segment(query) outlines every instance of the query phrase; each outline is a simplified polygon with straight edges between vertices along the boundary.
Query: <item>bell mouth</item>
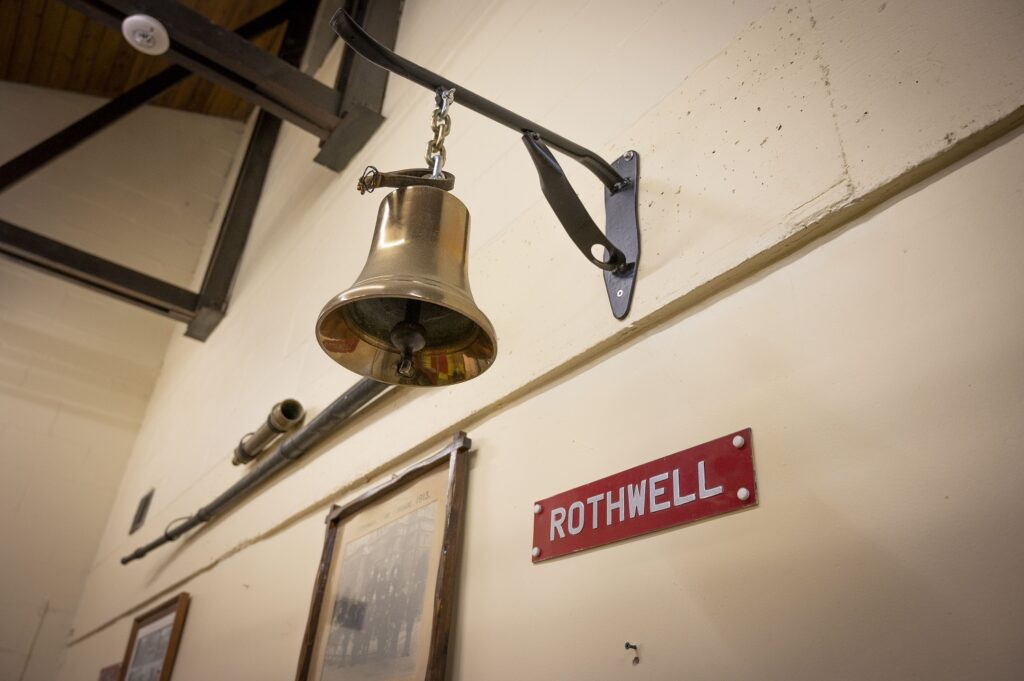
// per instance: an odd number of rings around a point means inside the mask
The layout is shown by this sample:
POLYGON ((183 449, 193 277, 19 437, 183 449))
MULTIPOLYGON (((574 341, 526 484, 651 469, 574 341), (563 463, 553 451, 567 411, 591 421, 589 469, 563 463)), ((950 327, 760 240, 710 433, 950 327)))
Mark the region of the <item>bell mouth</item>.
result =
POLYGON ((448 287, 424 280, 389 277, 387 288, 394 290, 395 286, 418 292, 417 296, 383 291, 384 284, 367 280, 339 295, 325 306, 317 321, 317 336, 319 344, 332 359, 352 371, 385 383, 416 386, 445 386, 474 378, 488 369, 496 357, 496 342, 493 326, 471 299, 448 287), (396 347, 395 340, 404 336, 396 332, 409 327, 409 302, 415 302, 416 318, 412 323, 419 328, 422 337, 417 349, 396 347))

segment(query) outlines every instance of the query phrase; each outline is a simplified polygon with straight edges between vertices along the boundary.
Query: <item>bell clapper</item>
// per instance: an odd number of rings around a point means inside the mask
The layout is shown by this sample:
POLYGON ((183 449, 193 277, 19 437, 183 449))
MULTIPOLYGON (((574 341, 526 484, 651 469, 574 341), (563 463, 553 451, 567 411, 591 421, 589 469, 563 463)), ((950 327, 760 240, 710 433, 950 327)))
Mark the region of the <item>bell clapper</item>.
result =
POLYGON ((425 328, 419 323, 422 304, 419 300, 408 299, 406 303, 404 319, 395 325, 390 334, 391 341, 395 348, 401 352, 401 358, 396 365, 396 372, 400 375, 407 378, 414 378, 417 374, 413 359, 413 354, 423 349, 426 345, 425 328))

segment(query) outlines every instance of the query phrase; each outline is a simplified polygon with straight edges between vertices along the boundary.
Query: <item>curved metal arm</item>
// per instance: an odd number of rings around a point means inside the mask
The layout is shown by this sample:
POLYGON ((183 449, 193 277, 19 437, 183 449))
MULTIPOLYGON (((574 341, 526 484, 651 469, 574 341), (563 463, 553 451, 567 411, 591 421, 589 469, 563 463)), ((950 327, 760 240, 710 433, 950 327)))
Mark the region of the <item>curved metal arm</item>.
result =
POLYGON ((605 285, 613 315, 620 320, 628 316, 638 271, 640 251, 637 203, 638 153, 629 150, 610 165, 595 153, 502 107, 443 77, 396 54, 373 39, 344 9, 339 9, 330 21, 335 33, 355 51, 374 64, 436 92, 455 89, 460 104, 520 133, 539 174, 542 192, 569 236, 590 262, 604 271, 605 285), (606 234, 594 223, 551 152, 549 146, 573 158, 596 175, 605 186, 606 234), (593 254, 594 246, 602 246, 606 251, 605 259, 599 259, 593 254))
POLYGON ((338 36, 358 53, 376 65, 434 91, 441 89, 456 89, 458 103, 522 134, 530 132, 537 134, 548 145, 573 158, 594 173, 607 188, 614 192, 625 184, 625 179, 608 163, 595 153, 513 112, 508 110, 437 74, 396 54, 376 41, 343 9, 338 9, 331 21, 332 28, 338 36))
POLYGON ((601 269, 613 272, 621 270, 626 264, 625 256, 621 250, 610 242, 600 228, 595 224, 565 175, 561 167, 549 149, 542 143, 537 135, 528 133, 523 136, 523 141, 536 167, 540 180, 542 192, 571 239, 590 262, 601 269), (593 255, 594 246, 603 246, 607 253, 607 259, 601 261, 593 255))

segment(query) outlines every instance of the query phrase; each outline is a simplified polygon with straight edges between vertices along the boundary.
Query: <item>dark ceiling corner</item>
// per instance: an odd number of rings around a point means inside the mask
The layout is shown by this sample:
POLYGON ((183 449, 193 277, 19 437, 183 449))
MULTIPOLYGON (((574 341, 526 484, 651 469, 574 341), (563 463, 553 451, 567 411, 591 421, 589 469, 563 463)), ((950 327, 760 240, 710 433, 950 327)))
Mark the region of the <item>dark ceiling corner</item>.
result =
MULTIPOLYGON (((204 341, 224 317, 283 119, 319 137, 322 147, 315 160, 337 171, 344 168, 384 121, 380 113, 388 74, 347 49, 343 56, 334 89, 308 75, 320 67, 335 38, 328 22, 339 0, 286 0, 273 7, 268 0, 245 4, 222 0, 204 3, 204 14, 190 7, 199 3, 152 0, 62 0, 65 5, 29 0, 18 8, 24 14, 10 31, 0 30, 0 38, 11 41, 10 59, 0 64, 0 78, 108 96, 110 101, 0 167, 0 191, 11 186, 147 102, 242 119, 255 106, 260 108, 200 291, 195 293, 9 223, 0 223, 0 254, 89 288, 188 324, 186 335, 204 341), (145 13, 157 18, 172 35, 172 48, 162 56, 173 64, 165 69, 161 59, 137 54, 120 39, 119 26, 126 15, 145 13), (74 40, 104 72, 102 78, 59 67, 55 53, 65 40, 74 40), (33 45, 20 38, 22 21, 34 24, 33 45), (218 24, 231 22, 239 26, 234 32, 218 24), (35 68, 36 57, 47 62, 46 68, 35 68)), ((393 47, 403 6, 400 0, 343 0, 345 8, 364 22, 370 34, 393 47)))

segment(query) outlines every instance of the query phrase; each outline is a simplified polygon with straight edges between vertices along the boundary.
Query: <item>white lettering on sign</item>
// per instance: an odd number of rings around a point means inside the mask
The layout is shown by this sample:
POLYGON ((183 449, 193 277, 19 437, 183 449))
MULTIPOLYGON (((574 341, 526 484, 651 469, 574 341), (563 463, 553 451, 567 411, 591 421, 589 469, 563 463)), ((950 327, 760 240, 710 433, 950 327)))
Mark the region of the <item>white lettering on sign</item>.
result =
POLYGON ((680 497, 679 470, 675 468, 672 473, 673 481, 673 505, 679 506, 696 500, 696 493, 691 493, 680 497))
POLYGON ((723 493, 723 487, 720 485, 710 489, 706 488, 705 465, 704 461, 700 461, 698 465, 699 493, 700 499, 704 499, 723 493))
POLYGON ((550 541, 554 542, 556 529, 560 538, 565 538, 565 533, 562 527, 562 525, 566 517, 566 511, 563 507, 553 508, 551 515, 550 534, 550 541))
POLYGON ((652 513, 668 509, 673 505, 668 501, 658 503, 657 498, 665 493, 665 489, 657 486, 660 482, 668 479, 669 475, 667 472, 650 477, 650 509, 652 513))
POLYGON ((587 503, 591 505, 592 509, 592 529, 597 529, 598 525, 598 506, 604 498, 604 493, 587 498, 587 503))
POLYGON ((607 517, 606 525, 610 526, 612 523, 612 513, 613 509, 618 509, 619 513, 619 521, 620 523, 624 521, 625 502, 625 493, 623 487, 619 487, 619 495, 617 503, 612 501, 612 492, 610 491, 606 493, 607 503, 606 501, 607 517))
MULTIPOLYGON (((703 459, 697 466, 697 491, 684 494, 680 482, 680 472, 678 468, 657 474, 633 484, 615 490, 611 490, 588 497, 586 503, 590 505, 590 529, 599 529, 601 516, 600 503, 605 502, 604 527, 625 522, 627 501, 630 519, 645 515, 648 509, 653 513, 722 494, 724 490, 722 484, 709 488, 703 459), (671 477, 671 500, 666 482, 671 477)), ((566 538, 566 528, 570 535, 578 535, 583 531, 586 515, 584 501, 575 501, 568 508, 556 507, 551 510, 549 538, 551 542, 566 538)))
POLYGON ((570 534, 577 535, 582 531, 583 525, 584 506, 582 502, 577 501, 570 505, 568 513, 568 530, 570 534), (574 522, 574 511, 576 519, 574 522))
POLYGON ((648 480, 642 480, 638 486, 631 484, 628 485, 629 502, 629 514, 630 518, 644 515, 646 498, 645 489, 648 480))

